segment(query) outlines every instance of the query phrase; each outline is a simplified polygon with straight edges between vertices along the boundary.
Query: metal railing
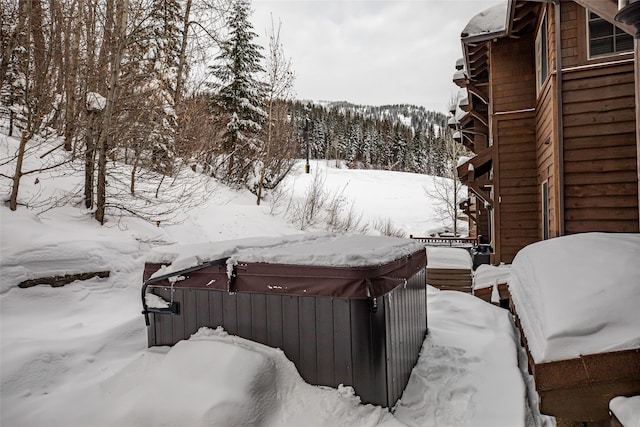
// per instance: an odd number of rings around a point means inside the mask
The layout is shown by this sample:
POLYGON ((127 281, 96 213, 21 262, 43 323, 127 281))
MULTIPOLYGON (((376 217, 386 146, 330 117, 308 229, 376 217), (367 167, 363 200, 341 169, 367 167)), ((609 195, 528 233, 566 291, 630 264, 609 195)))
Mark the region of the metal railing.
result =
POLYGON ((459 237, 418 237, 410 234, 410 238, 424 243, 428 246, 457 247, 472 247, 478 245, 479 242, 477 237, 475 238, 469 237, 465 238, 459 237))

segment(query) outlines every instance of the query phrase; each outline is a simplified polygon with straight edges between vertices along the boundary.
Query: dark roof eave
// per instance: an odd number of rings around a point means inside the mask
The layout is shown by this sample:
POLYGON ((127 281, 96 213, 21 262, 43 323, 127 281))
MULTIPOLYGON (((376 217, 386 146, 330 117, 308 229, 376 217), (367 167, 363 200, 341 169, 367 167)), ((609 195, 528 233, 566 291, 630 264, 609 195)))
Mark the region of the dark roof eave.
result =
MULTIPOLYGON (((507 9, 507 14, 505 26, 505 29, 503 30, 490 33, 482 34, 470 37, 463 37, 461 34, 461 42, 464 44, 484 42, 489 41, 496 38, 500 38, 509 36, 511 32, 515 10, 515 0, 505 0, 508 2, 507 9)), ((465 60, 466 63, 466 57, 465 60)))
POLYGON ((508 36, 509 30, 502 30, 498 32, 489 33, 468 37, 461 37, 462 44, 479 43, 489 41, 494 39, 508 36))
POLYGON ((507 0, 507 14, 505 26, 505 29, 497 32, 490 33, 469 37, 461 37, 461 41, 465 66, 468 71, 470 69, 467 45, 473 43, 480 43, 489 41, 495 39, 509 36, 511 32, 515 13, 515 4, 516 0, 507 0))

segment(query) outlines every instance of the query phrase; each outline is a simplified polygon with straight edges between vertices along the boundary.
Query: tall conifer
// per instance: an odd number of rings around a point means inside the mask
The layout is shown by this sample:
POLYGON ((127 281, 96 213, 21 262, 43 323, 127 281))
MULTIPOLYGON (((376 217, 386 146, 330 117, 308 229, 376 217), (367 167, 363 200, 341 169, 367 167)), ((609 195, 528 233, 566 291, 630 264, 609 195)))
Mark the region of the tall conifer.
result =
POLYGON ((221 144, 219 153, 224 159, 226 166, 222 172, 218 171, 221 178, 231 184, 243 184, 251 172, 251 161, 259 147, 258 139, 267 115, 263 104, 265 88, 263 83, 258 80, 258 74, 264 72, 261 62, 264 58, 261 52, 262 47, 253 41, 257 36, 249 19, 251 3, 247 0, 235 0, 225 24, 229 30, 228 37, 220 44, 220 51, 210 72, 217 79, 213 85, 216 90, 212 102, 213 109, 223 118, 224 127, 220 133, 221 144))

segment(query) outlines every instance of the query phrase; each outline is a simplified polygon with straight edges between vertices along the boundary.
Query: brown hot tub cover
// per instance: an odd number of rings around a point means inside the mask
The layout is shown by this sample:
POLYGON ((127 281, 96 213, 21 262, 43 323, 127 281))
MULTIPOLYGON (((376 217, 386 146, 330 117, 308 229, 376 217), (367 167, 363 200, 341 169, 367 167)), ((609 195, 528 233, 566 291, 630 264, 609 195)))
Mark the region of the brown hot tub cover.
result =
POLYGON ((213 258, 221 253, 228 256, 197 264, 204 256, 186 256, 196 264, 182 268, 185 262, 174 268, 166 268, 167 262, 147 262, 143 279, 149 285, 170 287, 224 290, 230 292, 336 297, 343 298, 367 298, 383 296, 423 269, 426 263, 426 253, 422 244, 411 240, 370 236, 347 236, 319 235, 308 239, 290 238, 273 238, 274 245, 264 245, 266 239, 259 239, 257 245, 252 247, 250 242, 232 252, 216 250, 216 244, 211 244, 210 252, 213 258))

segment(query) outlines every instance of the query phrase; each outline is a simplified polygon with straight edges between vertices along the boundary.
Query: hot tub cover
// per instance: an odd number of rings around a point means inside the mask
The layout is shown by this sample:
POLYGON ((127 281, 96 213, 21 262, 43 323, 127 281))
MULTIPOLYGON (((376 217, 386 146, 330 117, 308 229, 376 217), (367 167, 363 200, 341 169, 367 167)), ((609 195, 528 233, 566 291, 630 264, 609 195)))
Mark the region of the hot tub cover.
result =
POLYGON ((231 292, 266 293, 353 298, 368 298, 382 296, 405 282, 426 265, 426 252, 423 244, 412 239, 372 236, 346 236, 330 234, 308 234, 270 238, 247 239, 164 249, 153 252, 147 260, 144 280, 156 286, 169 286, 227 290, 231 292), (188 274, 180 273, 192 269, 188 274))

